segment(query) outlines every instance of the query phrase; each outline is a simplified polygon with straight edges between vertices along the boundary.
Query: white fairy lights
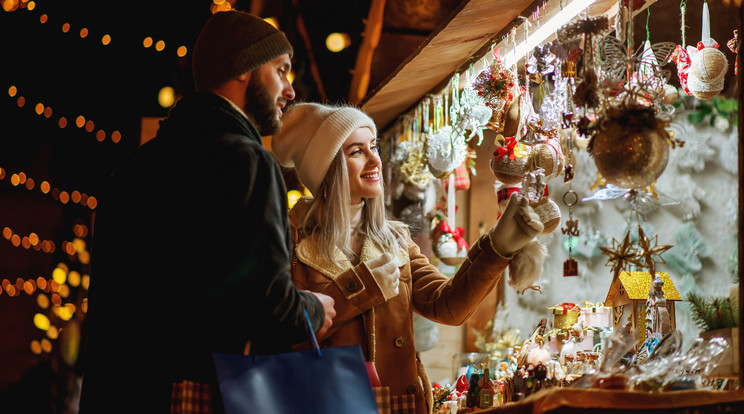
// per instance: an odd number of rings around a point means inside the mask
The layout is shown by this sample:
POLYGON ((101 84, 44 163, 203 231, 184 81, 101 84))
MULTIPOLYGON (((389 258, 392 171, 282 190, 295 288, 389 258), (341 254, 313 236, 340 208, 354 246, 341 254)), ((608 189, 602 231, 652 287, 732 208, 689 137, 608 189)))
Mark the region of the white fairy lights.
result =
POLYGON ((568 22, 596 1, 597 0, 574 0, 547 21, 541 24, 539 28, 533 33, 529 35, 527 39, 519 44, 504 57, 504 62, 507 67, 515 64, 529 52, 537 46, 543 43, 550 35, 555 33, 560 27, 568 22))

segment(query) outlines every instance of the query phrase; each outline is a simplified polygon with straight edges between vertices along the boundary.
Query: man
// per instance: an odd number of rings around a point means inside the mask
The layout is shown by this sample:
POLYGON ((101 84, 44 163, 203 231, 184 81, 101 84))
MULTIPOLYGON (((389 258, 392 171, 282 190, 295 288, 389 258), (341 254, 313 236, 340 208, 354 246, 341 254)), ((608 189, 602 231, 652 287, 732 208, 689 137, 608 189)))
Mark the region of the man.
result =
POLYGON ((292 49, 284 34, 260 18, 240 11, 218 12, 208 20, 197 39, 193 55, 193 72, 197 94, 181 99, 161 124, 156 137, 139 148, 110 178, 101 196, 93 228, 91 283, 89 295, 88 340, 80 408, 80 414, 169 412, 172 384, 187 380, 211 385, 213 400, 219 396, 211 357, 213 352, 242 353, 249 342, 253 353, 275 353, 289 350, 289 345, 309 339, 304 313, 306 309, 319 336, 328 329, 335 314, 331 297, 295 290, 290 279, 290 247, 286 191, 282 174, 272 155, 262 146, 260 137, 277 131, 285 104, 296 96, 287 78, 291 65, 292 49))

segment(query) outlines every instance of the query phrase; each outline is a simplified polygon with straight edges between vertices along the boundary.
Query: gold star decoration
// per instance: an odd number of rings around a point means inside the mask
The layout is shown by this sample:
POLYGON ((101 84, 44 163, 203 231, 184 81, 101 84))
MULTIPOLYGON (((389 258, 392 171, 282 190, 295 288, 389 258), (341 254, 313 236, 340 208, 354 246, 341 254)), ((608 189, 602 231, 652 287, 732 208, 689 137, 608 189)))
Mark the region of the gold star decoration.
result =
POLYGON ((614 277, 618 277, 620 272, 626 269, 627 264, 636 262, 638 255, 637 249, 633 247, 633 244, 630 240, 630 231, 628 230, 621 244, 615 239, 613 238, 612 248, 599 246, 599 248, 604 255, 609 256, 605 265, 611 267, 614 277))
POLYGON ((658 245, 658 235, 655 235, 652 240, 648 238, 643 231, 640 225, 638 227, 638 243, 640 250, 637 255, 636 259, 633 263, 639 266, 646 266, 652 278, 655 276, 655 264, 658 263, 663 264, 665 262, 662 256, 662 253, 670 249, 673 245, 658 245))

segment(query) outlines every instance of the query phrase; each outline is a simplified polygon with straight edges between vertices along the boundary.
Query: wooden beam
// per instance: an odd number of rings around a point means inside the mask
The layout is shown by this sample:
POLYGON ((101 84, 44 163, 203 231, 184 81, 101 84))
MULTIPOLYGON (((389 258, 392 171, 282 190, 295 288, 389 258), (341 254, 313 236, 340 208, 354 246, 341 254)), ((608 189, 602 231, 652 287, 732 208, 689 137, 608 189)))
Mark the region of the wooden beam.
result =
POLYGON ((369 10, 362 42, 358 51, 349 93, 349 102, 357 106, 362 100, 366 94, 369 86, 371 65, 372 58, 379 43, 383 24, 383 18, 385 7, 385 0, 373 0, 369 10))
POLYGON ((326 101, 327 97, 316 61, 314 57, 312 45, 309 35, 306 28, 304 20, 298 0, 292 0, 293 5, 297 11, 297 29, 303 39, 307 52, 310 65, 311 74, 315 81, 320 97, 320 101, 326 101))

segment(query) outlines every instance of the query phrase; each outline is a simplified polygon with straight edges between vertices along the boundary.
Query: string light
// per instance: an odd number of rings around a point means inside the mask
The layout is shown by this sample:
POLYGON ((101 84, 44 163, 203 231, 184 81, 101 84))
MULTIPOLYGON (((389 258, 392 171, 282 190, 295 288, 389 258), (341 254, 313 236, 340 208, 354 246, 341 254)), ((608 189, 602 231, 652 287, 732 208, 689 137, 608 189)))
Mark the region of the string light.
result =
MULTIPOLYGON (((95 124, 92 120, 88 119, 83 115, 79 115, 73 119, 75 119, 74 125, 84 130, 89 133, 93 133, 95 129, 95 124)), ((51 106, 46 105, 39 101, 34 107, 34 111, 37 115, 41 115, 46 118, 50 118, 54 112, 51 106)), ((11 85, 8 89, 8 94, 10 98, 15 98, 19 108, 23 108, 26 103, 26 98, 19 95, 18 89, 15 85, 11 85)), ((63 116, 60 116, 57 121, 58 127, 61 129, 67 128, 69 122, 67 118, 63 116)), ((112 142, 117 143, 121 141, 121 135, 119 131, 114 131, 109 135, 112 142)), ((102 142, 104 141, 107 135, 105 131, 99 130, 94 135, 97 141, 102 142)))
MULTIPOLYGON (((30 12, 35 10, 36 6, 35 2, 24 0, 3 0, 2 5, 5 12, 13 12, 24 9, 30 12)), ((150 36, 145 39, 150 39, 149 44, 143 41, 143 47, 148 48, 155 44, 154 50, 161 53, 165 48, 165 40, 160 40, 154 44, 150 36)), ((221 11, 228 10, 232 8, 231 4, 227 1, 223 1, 218 6, 215 1, 212 6, 217 8, 221 11)), ((101 35, 101 43, 104 47, 110 45, 112 41, 112 36, 108 34, 101 35)), ((188 50, 185 46, 179 46, 176 51, 178 57, 184 57, 188 50)), ((69 22, 65 22, 61 27, 62 33, 68 34, 72 28, 69 22)), ((85 38, 90 34, 88 29, 84 27, 80 30, 79 34, 81 39, 85 38)), ((49 19, 48 14, 41 14, 39 20, 41 24, 47 23, 49 19)))
MULTIPOLYGON (((82 206, 86 206, 93 211, 97 206, 97 199, 93 196, 77 190, 73 190, 69 192, 52 186, 48 181, 44 180, 38 185, 38 190, 45 194, 49 194, 56 200, 64 204, 71 202, 82 206)), ((33 190, 37 188, 36 184, 36 180, 27 176, 25 172, 12 173, 8 176, 8 171, 4 168, 0 166, 0 181, 7 179, 13 187, 23 186, 29 190, 33 190)))

